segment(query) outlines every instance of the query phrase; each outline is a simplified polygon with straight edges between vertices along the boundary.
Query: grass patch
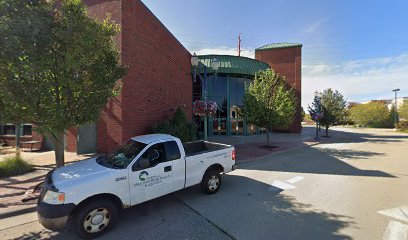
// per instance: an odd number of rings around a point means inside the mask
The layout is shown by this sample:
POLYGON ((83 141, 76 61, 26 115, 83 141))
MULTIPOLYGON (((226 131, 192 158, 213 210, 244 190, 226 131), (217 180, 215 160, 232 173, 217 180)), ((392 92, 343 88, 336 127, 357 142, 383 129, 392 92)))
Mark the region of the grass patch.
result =
POLYGON ((19 175, 29 172, 34 171, 34 170, 33 166, 32 166, 21 158, 19 157, 10 157, 5 159, 5 160, 0 162, 0 178, 3 177, 7 177, 19 175))

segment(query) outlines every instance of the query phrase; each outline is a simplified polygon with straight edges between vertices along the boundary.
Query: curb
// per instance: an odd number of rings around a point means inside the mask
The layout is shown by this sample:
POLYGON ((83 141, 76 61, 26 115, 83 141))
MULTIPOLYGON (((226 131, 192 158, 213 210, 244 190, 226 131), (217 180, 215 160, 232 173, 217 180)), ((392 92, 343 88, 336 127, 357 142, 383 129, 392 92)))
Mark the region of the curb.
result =
POLYGON ((35 212, 37 211, 37 206, 27 206, 22 208, 14 209, 3 211, 0 212, 0 219, 4 220, 4 219, 12 217, 19 215, 35 212))

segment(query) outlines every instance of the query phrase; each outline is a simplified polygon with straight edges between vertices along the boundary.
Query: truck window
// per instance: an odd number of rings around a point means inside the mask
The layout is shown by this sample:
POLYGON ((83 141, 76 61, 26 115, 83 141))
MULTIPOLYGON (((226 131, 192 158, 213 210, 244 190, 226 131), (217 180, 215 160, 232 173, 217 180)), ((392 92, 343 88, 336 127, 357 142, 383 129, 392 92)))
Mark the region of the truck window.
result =
POLYGON ((147 150, 143 153, 142 158, 148 158, 150 161, 150 166, 153 167, 160 163, 168 161, 167 160, 163 143, 159 143, 152 146, 147 150))
POLYGON ((129 140, 112 154, 106 157, 102 156, 98 158, 97 157, 97 162, 102 165, 110 168, 123 169, 127 167, 133 160, 146 146, 146 144, 132 140, 129 140))
POLYGON ((167 159, 167 161, 171 161, 174 160, 182 158, 180 152, 179 147, 175 141, 169 141, 164 143, 167 159))

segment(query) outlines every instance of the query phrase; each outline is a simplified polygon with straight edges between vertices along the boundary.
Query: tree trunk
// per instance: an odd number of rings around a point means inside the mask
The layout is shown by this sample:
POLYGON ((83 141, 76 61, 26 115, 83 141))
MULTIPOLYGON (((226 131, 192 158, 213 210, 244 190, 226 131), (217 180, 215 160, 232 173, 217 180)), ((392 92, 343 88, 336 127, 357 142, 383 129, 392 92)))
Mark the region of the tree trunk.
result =
POLYGON ((16 149, 16 153, 15 151, 16 158, 19 158, 21 154, 20 141, 21 133, 20 128, 21 130, 21 125, 20 123, 16 123, 15 126, 15 139, 16 149))
POLYGON ((268 127, 267 132, 267 145, 269 148, 270 144, 270 130, 268 127))
POLYGON ((60 132, 62 133, 57 133, 57 134, 51 137, 53 141, 54 145, 54 147, 56 166, 59 167, 64 166, 65 161, 64 158, 64 136, 65 135, 64 132, 60 132))
POLYGON ((326 137, 328 137, 328 132, 329 126, 326 126, 326 137))

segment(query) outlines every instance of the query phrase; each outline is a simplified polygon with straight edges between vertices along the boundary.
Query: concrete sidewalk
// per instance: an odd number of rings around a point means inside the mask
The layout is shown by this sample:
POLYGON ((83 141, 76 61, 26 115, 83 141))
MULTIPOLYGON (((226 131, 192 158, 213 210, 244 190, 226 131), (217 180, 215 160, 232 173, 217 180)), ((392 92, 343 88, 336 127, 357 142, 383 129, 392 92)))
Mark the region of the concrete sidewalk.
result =
MULTIPOLYGON (((29 211, 35 211, 36 199, 34 199, 27 201, 22 201, 30 196, 25 195, 25 193, 41 183, 47 173, 55 167, 54 151, 49 151, 45 152, 23 152, 21 157, 34 166, 35 171, 23 175, 3 178, 0 179, 0 219, 15 214, 23 213, 29 211)), ((88 155, 77 155, 75 153, 65 152, 65 162, 68 163, 85 159, 91 157, 88 155)), ((0 155, 0 161, 9 156, 10 155, 0 155)))
MULTIPOLYGON (((54 151, 47 152, 22 152, 22 158, 34 166, 36 170, 30 173, 18 176, 0 179, 0 218, 32 211, 35 211, 36 199, 22 202, 28 197, 25 194, 26 192, 42 182, 46 173, 55 167, 54 151)), ((234 145, 236 149, 237 159, 237 163, 241 163, 256 160, 272 154, 279 153, 312 145, 318 143, 313 140, 314 128, 309 126, 303 127, 302 134, 271 133, 271 145, 278 147, 276 148, 265 148, 261 146, 266 144, 266 134, 249 136, 233 136, 229 137, 223 136, 216 136, 209 139, 212 141, 234 145)), ((76 153, 66 152, 65 157, 66 163, 82 160, 90 157, 93 155, 76 155, 76 153)), ((4 159, 11 155, 0 155, 0 161, 4 159)))

